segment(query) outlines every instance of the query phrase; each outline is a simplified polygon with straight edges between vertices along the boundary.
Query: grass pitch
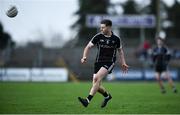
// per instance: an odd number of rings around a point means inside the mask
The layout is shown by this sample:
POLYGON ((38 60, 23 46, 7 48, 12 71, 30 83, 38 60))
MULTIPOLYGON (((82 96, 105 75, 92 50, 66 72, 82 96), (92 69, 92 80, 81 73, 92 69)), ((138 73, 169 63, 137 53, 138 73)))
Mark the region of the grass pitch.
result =
MULTIPOLYGON (((10 82, 6 83, 4 82, 0 82, 0 113, 11 114, 11 113, 16 114, 76 114, 133 114, 157 114, 155 113, 162 114, 168 114, 173 113, 180 114, 180 92, 175 95, 166 83, 167 94, 161 94, 158 86, 156 82, 113 82, 109 83, 105 82, 103 84, 106 88, 111 94, 113 98, 108 104, 106 108, 100 108, 101 103, 103 99, 101 95, 97 93, 87 108, 85 108, 79 103, 77 98, 78 96, 85 97, 88 95, 91 86, 91 82, 75 83, 16 83, 10 82)), ((180 91, 180 83, 178 81, 176 84, 178 90, 180 91)))

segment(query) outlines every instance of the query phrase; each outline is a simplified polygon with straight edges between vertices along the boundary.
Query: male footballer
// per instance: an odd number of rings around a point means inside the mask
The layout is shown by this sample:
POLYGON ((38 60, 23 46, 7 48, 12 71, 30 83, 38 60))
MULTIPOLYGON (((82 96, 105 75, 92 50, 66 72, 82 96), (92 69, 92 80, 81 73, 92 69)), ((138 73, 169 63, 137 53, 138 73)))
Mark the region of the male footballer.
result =
POLYGON ((83 106, 86 108, 92 99, 94 95, 95 97, 96 92, 98 92, 104 96, 104 99, 101 105, 102 108, 106 106, 109 100, 113 99, 112 98, 111 94, 107 92, 107 91, 102 85, 102 80, 106 75, 111 73, 113 68, 115 64, 116 58, 116 52, 118 51, 119 54, 118 59, 121 63, 122 70, 126 73, 128 70, 128 66, 126 63, 122 46, 122 42, 120 38, 121 37, 116 36, 112 31, 112 21, 107 19, 105 19, 101 21, 100 28, 100 33, 97 33, 89 42, 84 49, 83 54, 81 61, 82 64, 86 63, 86 62, 88 59, 88 55, 89 51, 93 46, 97 46, 98 50, 96 58, 94 65, 94 70, 92 86, 90 90, 89 95, 85 98, 78 97, 78 99, 83 106))

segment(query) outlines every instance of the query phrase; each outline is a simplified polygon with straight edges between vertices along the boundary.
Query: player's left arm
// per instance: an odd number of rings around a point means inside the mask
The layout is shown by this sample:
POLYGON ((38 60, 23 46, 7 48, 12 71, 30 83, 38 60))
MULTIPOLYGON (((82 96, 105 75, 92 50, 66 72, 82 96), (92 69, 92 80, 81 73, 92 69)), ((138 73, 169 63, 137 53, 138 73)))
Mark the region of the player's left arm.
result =
POLYGON ((127 73, 128 69, 129 66, 126 64, 124 53, 123 48, 122 47, 118 49, 119 55, 118 57, 120 58, 119 61, 120 59, 122 69, 124 73, 127 73))
POLYGON ((166 51, 165 58, 167 62, 168 63, 171 59, 172 55, 170 49, 167 48, 166 51))

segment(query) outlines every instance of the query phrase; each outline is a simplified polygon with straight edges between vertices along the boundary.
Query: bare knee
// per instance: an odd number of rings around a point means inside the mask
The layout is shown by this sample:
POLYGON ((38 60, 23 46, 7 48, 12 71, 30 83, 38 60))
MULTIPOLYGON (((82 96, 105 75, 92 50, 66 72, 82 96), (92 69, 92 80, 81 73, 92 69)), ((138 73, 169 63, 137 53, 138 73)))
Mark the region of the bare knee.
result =
POLYGON ((161 78, 159 74, 157 77, 156 75, 156 80, 159 82, 161 82, 161 78))
POLYGON ((97 82, 98 79, 95 75, 93 78, 93 84, 97 82))
POLYGON ((156 72, 155 77, 158 82, 161 81, 161 77, 160 79, 161 74, 157 73, 156 72))
POLYGON ((93 77, 93 85, 97 85, 99 88, 100 84, 100 80, 101 81, 99 77, 96 75, 93 77))
POLYGON ((156 79, 158 82, 162 80, 161 79, 160 77, 156 77, 156 79))

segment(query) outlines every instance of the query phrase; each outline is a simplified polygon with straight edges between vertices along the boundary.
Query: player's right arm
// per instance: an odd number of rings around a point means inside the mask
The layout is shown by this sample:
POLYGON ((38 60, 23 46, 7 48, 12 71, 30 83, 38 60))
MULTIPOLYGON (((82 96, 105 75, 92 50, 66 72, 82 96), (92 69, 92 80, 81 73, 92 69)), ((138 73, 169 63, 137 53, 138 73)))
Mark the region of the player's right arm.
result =
POLYGON ((83 53, 83 57, 81 59, 81 63, 85 63, 87 61, 87 57, 90 49, 96 44, 97 44, 100 34, 101 33, 99 33, 95 35, 86 46, 84 49, 83 53))
POLYGON ((95 45, 90 41, 86 46, 84 49, 83 53, 83 57, 81 59, 81 63, 86 63, 88 54, 90 49, 95 45))

